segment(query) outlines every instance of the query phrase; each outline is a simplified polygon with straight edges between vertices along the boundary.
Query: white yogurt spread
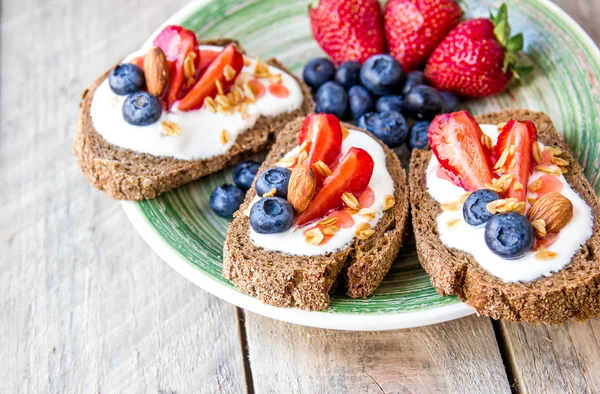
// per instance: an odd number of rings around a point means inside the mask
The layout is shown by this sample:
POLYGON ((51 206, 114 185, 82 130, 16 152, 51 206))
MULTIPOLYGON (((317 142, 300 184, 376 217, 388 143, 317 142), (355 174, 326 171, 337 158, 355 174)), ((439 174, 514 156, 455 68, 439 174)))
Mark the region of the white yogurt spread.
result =
MULTIPOLYGON (((170 112, 163 111, 159 121, 147 126, 136 126, 125 122, 122 113, 122 106, 127 96, 119 96, 112 92, 106 78, 95 92, 91 107, 91 115, 94 127, 99 134, 110 143, 120 147, 130 149, 137 152, 186 160, 197 160, 224 154, 234 143, 239 134, 253 127, 260 115, 273 116, 299 109, 303 100, 302 92, 298 83, 292 76, 275 67, 269 66, 270 74, 282 74, 282 83, 289 91, 289 96, 285 98, 276 97, 269 92, 268 87, 270 83, 268 78, 257 79, 266 87, 265 95, 248 107, 249 118, 243 120, 240 112, 235 112, 230 114, 212 113, 204 106, 198 110, 186 111, 177 111, 177 101, 170 112), (162 121, 175 122, 179 127, 182 134, 175 136, 163 135, 162 121), (220 137, 222 128, 228 132, 229 142, 222 144, 220 137)), ((125 62, 147 53, 147 47, 125 58, 125 62)), ((199 50, 208 50, 221 51, 221 47, 201 45, 199 50)), ((252 73, 256 59, 248 58, 253 61, 249 66, 245 66, 242 71, 252 73)))
MULTIPOLYGON (((535 258, 536 252, 530 251, 520 258, 515 260, 504 259, 492 253, 485 243, 484 238, 484 227, 474 227, 469 225, 463 220, 462 209, 455 212, 443 212, 437 216, 437 226, 441 241, 447 246, 462 250, 472 255, 482 267, 493 275, 507 282, 526 281, 532 281, 543 276, 549 276, 565 267, 584 242, 592 235, 593 219, 591 209, 581 197, 570 187, 563 175, 557 178, 562 182, 563 186, 561 193, 573 203, 573 217, 569 222, 560 232, 556 241, 546 249, 559 254, 555 258, 548 260, 539 260, 535 258), (454 219, 461 219, 458 225, 449 228, 447 223, 454 219)), ((440 178, 435 174, 440 164, 433 154, 427 169, 426 179, 428 191, 440 204, 455 201, 464 194, 465 190, 448 180, 440 178)), ((483 132, 491 137, 495 146, 499 132, 496 125, 480 125, 483 132)), ((530 184, 545 174, 537 171, 528 179, 530 184)), ((535 193, 529 193, 528 197, 535 197, 535 193)))
MULTIPOLYGON (((290 254, 306 256, 323 254, 336 251, 349 245, 355 237, 356 226, 368 220, 358 214, 351 215, 355 224, 349 228, 342 228, 326 242, 320 245, 312 245, 305 242, 304 232, 315 225, 313 223, 300 228, 294 227, 285 232, 274 234, 258 234, 250 227, 250 238, 254 244, 263 248, 290 254)), ((372 207, 376 212, 376 217, 368 222, 373 229, 383 215, 383 203, 385 195, 394 195, 394 182, 387 169, 385 152, 378 142, 368 135, 356 130, 349 130, 349 134, 344 140, 342 146, 342 156, 352 147, 362 148, 370 154, 374 162, 373 174, 369 186, 374 193, 374 201, 372 207)), ((285 156, 297 156, 300 148, 296 147, 285 156)), ((260 199, 256 196, 253 203, 260 199)))

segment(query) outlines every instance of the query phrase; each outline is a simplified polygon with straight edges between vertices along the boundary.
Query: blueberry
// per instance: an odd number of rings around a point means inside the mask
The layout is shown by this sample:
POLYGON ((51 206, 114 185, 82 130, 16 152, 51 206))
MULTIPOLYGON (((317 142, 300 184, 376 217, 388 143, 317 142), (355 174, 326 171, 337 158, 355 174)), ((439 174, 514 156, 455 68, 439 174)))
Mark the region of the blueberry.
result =
POLYGON ((427 148, 428 144, 428 131, 430 122, 426 121, 420 121, 415 123, 410 127, 408 145, 410 149, 423 149, 427 148))
POLYGON ((498 200, 502 198, 499 194, 491 190, 481 189, 470 194, 463 205, 463 216, 465 221, 472 226, 480 226, 487 222, 493 215, 487 210, 487 206, 490 202, 498 200))
POLYGON ((251 225, 255 232, 265 234, 281 233, 291 228, 293 224, 294 216, 293 206, 284 199, 279 197, 269 197, 267 198, 262 198, 255 203, 251 208, 249 216, 251 225))
POLYGON ((255 188, 258 195, 261 196, 269 192, 274 188, 276 189, 276 196, 286 199, 287 195, 288 185, 291 173, 289 169, 281 167, 273 167, 262 172, 258 177, 255 184, 255 188))
POLYGON ((228 218, 232 217, 234 212, 239 209, 239 208, 244 199, 244 192, 239 188, 233 185, 228 184, 224 184, 219 186, 212 192, 209 200, 211 209, 218 215, 222 217, 228 218))
POLYGON ((374 101, 371 95, 367 89, 362 86, 358 85, 350 88, 348 92, 349 103, 349 107, 351 112, 354 119, 358 119, 364 114, 373 110, 374 105, 374 101))
POLYGON ((303 71, 303 78, 307 85, 311 86, 315 91, 324 83, 333 79, 336 71, 335 66, 329 59, 325 58, 314 58, 307 63, 303 71))
POLYGON ((387 145, 392 148, 402 144, 406 139, 408 135, 408 125, 403 115, 395 111, 385 111, 380 113, 367 113, 360 118, 358 123, 359 127, 365 128, 372 133, 387 145))
POLYGON ((390 95, 386 96, 383 96, 378 99, 376 103, 376 111, 378 112, 391 111, 402 112, 402 106, 403 100, 402 96, 394 95, 390 95))
POLYGON ((339 66, 336 72, 335 77, 335 81, 342 85, 347 90, 356 85, 360 84, 360 74, 361 64, 356 61, 346 61, 339 66))
POLYGON ((127 95, 139 91, 145 87, 145 79, 144 72, 137 65, 129 63, 125 63, 115 67, 109 74, 108 78, 109 86, 114 93, 118 95, 127 95))
POLYGON ((361 69, 360 76, 361 83, 371 91, 375 95, 387 95, 399 93, 405 78, 402 66, 392 56, 384 54, 375 55, 366 60, 361 69))
POLYGON ((323 84, 318 90, 316 96, 316 113, 323 113, 332 114, 341 119, 347 111, 348 103, 348 97, 346 92, 341 85, 332 81, 330 81, 323 84))
POLYGON ((404 112, 408 115, 418 120, 431 120, 438 114, 444 112, 444 102, 442 96, 432 87, 423 85, 419 85, 414 87, 404 99, 404 112))
POLYGON ((443 112, 448 113, 455 112, 460 110, 460 101, 458 97, 453 93, 445 91, 444 92, 440 92, 441 97, 442 96, 444 103, 444 108, 443 112))
POLYGON ((489 249, 495 254, 505 259, 517 259, 523 256, 526 252, 530 251, 534 243, 534 231, 532 226, 528 219, 523 215, 515 212, 508 212, 495 215, 488 221, 485 227, 485 242, 489 249))
POLYGON ((403 94, 406 95, 417 85, 426 85, 427 81, 423 72, 416 70, 417 71, 412 71, 407 75, 405 84, 402 91, 403 94))
POLYGON ((124 120, 128 123, 133 125, 142 126, 148 125, 154 123, 161 117, 162 111, 162 107, 158 98, 148 93, 148 92, 141 91, 130 94, 123 103, 122 111, 124 120))
POLYGON ((260 164, 254 161, 245 161, 236 165, 233 170, 233 180, 236 185, 242 190, 246 190, 250 189, 252 183, 258 171, 260 164))

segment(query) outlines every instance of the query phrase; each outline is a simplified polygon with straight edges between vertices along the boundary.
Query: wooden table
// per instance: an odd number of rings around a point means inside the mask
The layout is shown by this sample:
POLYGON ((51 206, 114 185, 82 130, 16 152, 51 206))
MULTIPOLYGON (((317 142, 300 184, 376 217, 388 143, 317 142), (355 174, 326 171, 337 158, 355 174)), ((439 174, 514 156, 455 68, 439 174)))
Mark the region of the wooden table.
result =
MULTIPOLYGON (((3 212, 0 228, 0 392, 48 392, 117 393, 134 392, 315 393, 512 392, 600 392, 600 319, 554 326, 505 323, 475 316, 437 325, 409 330, 373 333, 334 332, 291 325, 241 311, 193 285, 160 260, 136 233, 118 204, 86 184, 71 155, 71 143, 81 89, 117 60, 127 54, 187 0, 154 1, 150 0, 2 0, 1 6, 0 201, 3 212)), ((600 43, 600 0, 559 0, 560 4, 600 43)))

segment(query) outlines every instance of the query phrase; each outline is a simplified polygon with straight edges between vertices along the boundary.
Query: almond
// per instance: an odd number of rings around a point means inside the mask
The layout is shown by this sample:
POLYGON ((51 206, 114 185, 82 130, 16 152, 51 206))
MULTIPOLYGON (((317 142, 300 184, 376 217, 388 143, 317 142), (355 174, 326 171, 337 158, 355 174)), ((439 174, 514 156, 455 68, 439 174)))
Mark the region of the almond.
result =
POLYGON ((168 69, 167 60, 164 53, 160 47, 154 47, 144 56, 144 69, 146 84, 149 93, 155 96, 160 96, 165 92, 168 82, 168 69))
POLYGON ((551 192, 543 196, 535 202, 528 213, 528 217, 531 222, 538 220, 544 220, 547 233, 558 233, 570 220, 573 213, 573 206, 570 200, 557 192, 551 192))
POLYGON ((314 171, 309 167, 301 165, 297 165, 292 171, 288 186, 288 200, 296 212, 297 213, 303 212, 308 206, 314 195, 316 187, 316 177, 314 171))

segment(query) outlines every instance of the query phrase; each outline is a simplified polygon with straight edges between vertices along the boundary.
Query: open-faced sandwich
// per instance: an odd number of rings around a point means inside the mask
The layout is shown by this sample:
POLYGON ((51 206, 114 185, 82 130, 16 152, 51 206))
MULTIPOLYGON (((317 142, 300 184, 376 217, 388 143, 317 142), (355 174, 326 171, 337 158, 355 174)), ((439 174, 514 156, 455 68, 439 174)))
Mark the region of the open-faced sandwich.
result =
POLYGON ((334 115, 312 114, 292 120, 277 136, 276 142, 262 166, 246 198, 229 227, 224 249, 224 276, 233 282, 236 287, 268 304, 284 307, 296 307, 308 310, 321 310, 327 307, 334 284, 345 286, 347 294, 352 297, 365 297, 372 294, 389 270, 401 246, 408 213, 408 191, 405 174, 396 155, 384 144, 368 132, 342 123, 334 115))
POLYGON ((83 94, 74 142, 74 152, 80 166, 89 182, 115 199, 144 199, 153 197, 205 175, 218 171, 256 151, 266 149, 272 141, 272 135, 290 120, 313 111, 314 104, 307 87, 275 59, 264 61, 246 55, 238 43, 228 39, 197 41, 194 33, 179 26, 167 26, 151 42, 100 77, 83 94))
POLYGON ((558 132, 545 114, 526 110, 507 110, 502 112, 473 117, 464 111, 440 115, 431 123, 428 134, 431 150, 415 150, 412 154, 409 180, 414 231, 419 258, 438 292, 444 295, 455 294, 482 314, 497 319, 531 322, 559 323, 570 319, 581 320, 600 315, 600 204, 592 188, 558 132))

